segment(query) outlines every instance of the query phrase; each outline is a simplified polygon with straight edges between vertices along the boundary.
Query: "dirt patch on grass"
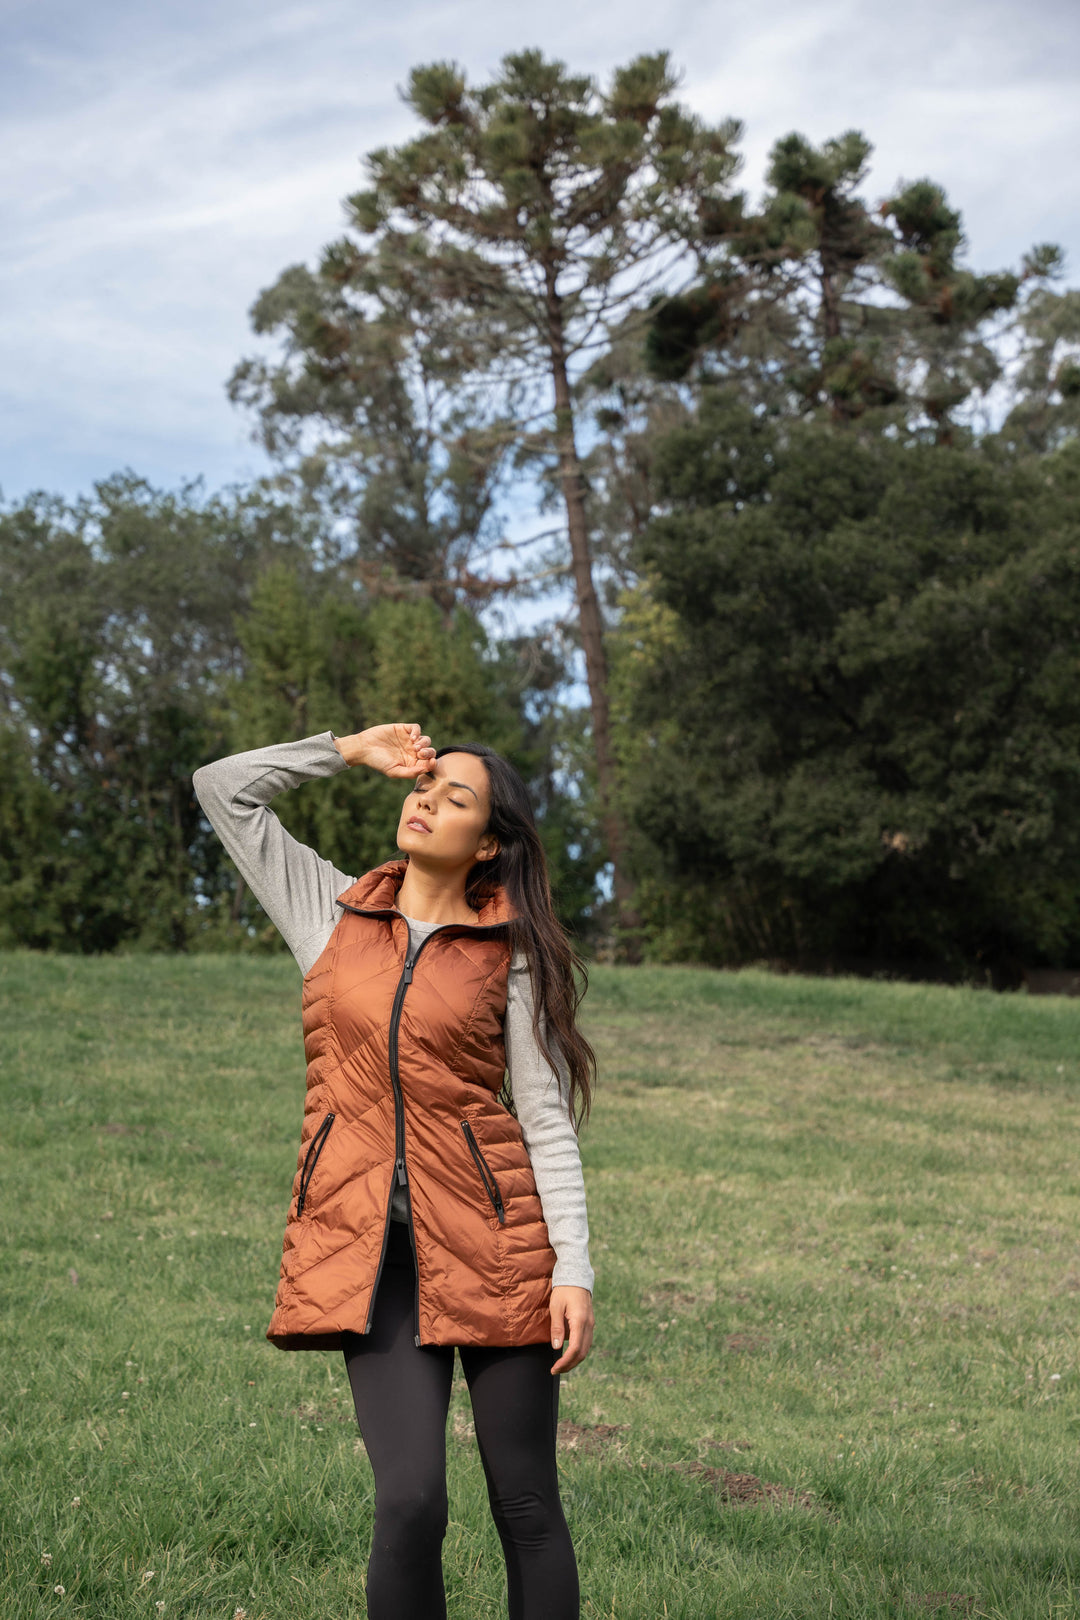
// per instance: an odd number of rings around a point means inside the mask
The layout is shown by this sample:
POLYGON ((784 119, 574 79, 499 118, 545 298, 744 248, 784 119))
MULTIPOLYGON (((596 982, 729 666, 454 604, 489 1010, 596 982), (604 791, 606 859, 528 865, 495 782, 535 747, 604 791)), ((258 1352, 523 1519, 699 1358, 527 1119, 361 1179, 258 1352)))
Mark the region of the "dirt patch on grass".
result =
POLYGON ((356 1421, 353 1410, 344 1406, 330 1408, 322 1407, 312 1400, 304 1400, 300 1404, 284 1408, 288 1416, 300 1418, 306 1423, 318 1425, 356 1421))
POLYGON ((671 1464, 674 1470, 699 1479, 714 1486, 718 1495, 725 1504, 736 1507, 767 1505, 772 1506, 796 1507, 808 1510, 817 1509, 820 1505, 810 1492, 797 1492, 794 1488, 763 1480, 751 1473, 735 1472, 713 1467, 700 1462, 671 1464))
POLYGON ((726 1350, 732 1353, 751 1353, 758 1350, 768 1349, 771 1343, 768 1337, 751 1332, 737 1332, 727 1336, 724 1342, 726 1350))
POLYGON ((706 1287, 690 1293, 683 1281, 667 1279, 659 1282, 643 1295, 643 1305, 666 1315, 687 1313, 702 1305, 712 1304, 715 1299, 715 1288, 706 1287))
POLYGON ((475 1439, 475 1423, 467 1416, 463 1410, 455 1409, 451 1415, 451 1429, 452 1437, 456 1443, 466 1444, 475 1439))
POLYGON ((601 1453, 613 1447, 618 1448, 621 1434, 629 1428, 628 1424, 608 1424, 580 1425, 567 1420, 559 1420, 557 1432, 557 1445, 560 1450, 591 1454, 601 1453))

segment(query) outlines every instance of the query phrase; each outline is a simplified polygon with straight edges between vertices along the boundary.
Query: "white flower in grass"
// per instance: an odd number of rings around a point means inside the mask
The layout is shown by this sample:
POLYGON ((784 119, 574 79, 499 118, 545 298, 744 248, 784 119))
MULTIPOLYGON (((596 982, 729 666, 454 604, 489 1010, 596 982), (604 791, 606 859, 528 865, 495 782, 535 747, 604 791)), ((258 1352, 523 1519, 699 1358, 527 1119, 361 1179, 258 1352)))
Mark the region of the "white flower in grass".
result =
POLYGON ((65 1587, 61 1584, 54 1585, 53 1591, 55 1595, 65 1595, 65 1587))
POLYGON ((145 1570, 142 1575, 142 1581, 144 1584, 154 1578, 156 1571, 151 1569, 149 1570, 145 1570))
POLYGON ((164 1610, 166 1606, 164 1600, 158 1600, 155 1604, 155 1608, 160 1612, 164 1610))
POLYGON ((237 1607, 234 1612, 233 1620, 247 1620, 247 1610, 241 1607, 237 1607))
POLYGON ((81 1504, 81 1499, 79 1496, 75 1496, 72 1500, 71 1505, 72 1508, 78 1508, 81 1504))
POLYGON ((42 1551, 40 1563, 45 1567, 50 1567, 53 1561, 52 1554, 47 1551, 42 1551))

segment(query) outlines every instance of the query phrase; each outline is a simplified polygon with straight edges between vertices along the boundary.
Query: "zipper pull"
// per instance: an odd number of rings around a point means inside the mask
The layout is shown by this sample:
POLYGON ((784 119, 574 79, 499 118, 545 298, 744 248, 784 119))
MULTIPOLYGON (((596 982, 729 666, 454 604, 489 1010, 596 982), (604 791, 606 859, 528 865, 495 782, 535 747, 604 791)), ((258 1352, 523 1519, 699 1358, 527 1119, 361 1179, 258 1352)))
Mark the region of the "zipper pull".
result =
POLYGON ((400 1158, 396 1161, 396 1170, 398 1183, 403 1186, 407 1185, 407 1179, 405 1169, 404 1160, 400 1158))
POLYGON ((405 964, 402 980, 405 985, 411 984, 413 976, 414 961, 407 958, 405 964))

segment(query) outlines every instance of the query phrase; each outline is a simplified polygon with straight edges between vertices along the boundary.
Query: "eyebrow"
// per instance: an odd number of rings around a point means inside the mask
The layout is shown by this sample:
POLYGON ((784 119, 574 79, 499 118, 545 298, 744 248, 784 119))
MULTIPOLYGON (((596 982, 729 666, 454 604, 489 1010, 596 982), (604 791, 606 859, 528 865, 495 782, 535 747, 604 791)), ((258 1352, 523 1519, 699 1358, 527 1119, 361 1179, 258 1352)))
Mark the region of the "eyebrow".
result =
MULTIPOLYGON (((473 788, 466 784, 452 780, 447 783, 452 787, 472 792, 474 797, 479 802, 478 796, 473 788)), ((425 770, 419 774, 431 776, 433 780, 438 780, 433 771, 425 770)))

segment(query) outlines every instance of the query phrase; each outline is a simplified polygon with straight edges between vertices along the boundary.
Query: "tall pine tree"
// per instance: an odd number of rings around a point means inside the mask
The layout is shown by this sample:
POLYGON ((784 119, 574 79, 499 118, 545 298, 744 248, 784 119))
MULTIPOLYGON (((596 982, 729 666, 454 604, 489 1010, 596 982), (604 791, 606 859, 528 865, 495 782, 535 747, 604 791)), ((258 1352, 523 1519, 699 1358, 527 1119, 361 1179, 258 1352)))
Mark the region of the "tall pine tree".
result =
POLYGON ((607 89, 534 51, 507 55, 491 83, 472 87, 456 64, 420 66, 410 74, 405 99, 425 128, 413 140, 369 154, 370 185, 347 201, 353 236, 332 251, 331 268, 343 289, 370 276, 375 265, 385 285, 408 284, 414 304, 432 303, 452 312, 463 385, 490 389, 492 422, 510 425, 519 464, 531 458, 558 487, 565 512, 571 577, 589 692, 598 786, 619 916, 629 943, 635 923, 614 784, 603 617, 596 592, 575 377, 628 317, 684 268, 683 280, 695 267, 686 250, 698 240, 703 206, 719 207, 738 164, 732 150, 739 126, 706 127, 675 101, 675 77, 665 54, 641 57, 615 72, 607 89))

